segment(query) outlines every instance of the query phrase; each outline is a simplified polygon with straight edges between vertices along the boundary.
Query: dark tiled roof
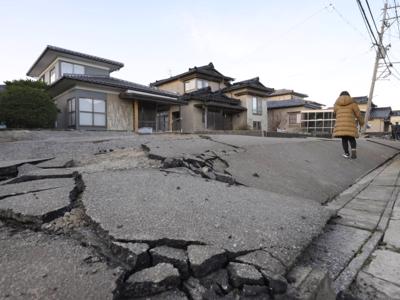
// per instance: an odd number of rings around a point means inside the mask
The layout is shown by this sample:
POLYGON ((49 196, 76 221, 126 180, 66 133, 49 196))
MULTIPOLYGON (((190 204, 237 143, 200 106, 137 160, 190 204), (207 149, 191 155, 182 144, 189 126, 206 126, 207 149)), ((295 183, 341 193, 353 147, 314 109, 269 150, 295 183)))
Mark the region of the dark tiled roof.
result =
POLYGON ((68 74, 64 74, 62 78, 54 83, 49 88, 55 87, 63 81, 65 80, 69 80, 99 85, 120 89, 124 90, 123 91, 132 89, 133 90, 140 91, 157 95, 161 95, 175 97, 179 96, 175 93, 157 89, 157 88, 147 86, 128 81, 123 80, 108 76, 92 76, 88 75, 68 74))
POLYGON ((358 104, 367 104, 368 100, 368 97, 366 96, 360 96, 356 97, 352 97, 354 101, 358 104))
POLYGON ((276 109, 294 107, 298 107, 303 106, 307 108, 314 109, 320 109, 323 105, 313 101, 307 101, 303 99, 293 99, 289 100, 271 101, 267 101, 267 108, 270 109, 276 109))
POLYGON ((273 90, 275 91, 271 93, 270 96, 276 96, 283 95, 292 94, 299 97, 304 98, 308 97, 308 95, 303 93, 295 92, 294 90, 284 89, 280 89, 276 90, 273 90))
POLYGON ((267 93, 271 93, 275 91, 273 90, 275 89, 264 86, 260 81, 258 76, 254 78, 250 79, 233 83, 233 84, 223 89, 224 92, 228 92, 238 90, 244 88, 253 89, 267 93))
POLYGON ((390 119, 391 111, 392 113, 391 107, 376 107, 378 108, 373 108, 371 109, 370 118, 373 119, 382 119, 386 120, 390 119))
POLYGON ((206 76, 218 79, 218 80, 229 81, 227 82, 234 80, 233 78, 229 77, 226 76, 221 73, 215 69, 213 63, 209 63, 208 65, 197 67, 189 68, 189 70, 188 71, 166 79, 158 80, 150 84, 152 86, 156 86, 185 77, 195 74, 205 75, 206 76))
POLYGON ((400 116, 400 110, 393 110, 391 115, 394 116, 400 116))
POLYGON ((54 46, 48 45, 35 62, 26 74, 30 77, 32 72, 35 67, 47 53, 52 52, 54 53, 67 55, 74 56, 82 58, 89 60, 95 61, 109 65, 114 66, 110 69, 113 71, 117 70, 123 67, 124 65, 123 63, 116 61, 99 57, 97 56, 87 54, 75 51, 62 48, 54 46))
POLYGON ((231 105, 240 106, 240 100, 232 98, 229 97, 223 94, 221 90, 214 92, 212 92, 210 87, 208 87, 193 92, 184 94, 180 99, 185 100, 183 101, 196 100, 207 102, 223 103, 231 105))

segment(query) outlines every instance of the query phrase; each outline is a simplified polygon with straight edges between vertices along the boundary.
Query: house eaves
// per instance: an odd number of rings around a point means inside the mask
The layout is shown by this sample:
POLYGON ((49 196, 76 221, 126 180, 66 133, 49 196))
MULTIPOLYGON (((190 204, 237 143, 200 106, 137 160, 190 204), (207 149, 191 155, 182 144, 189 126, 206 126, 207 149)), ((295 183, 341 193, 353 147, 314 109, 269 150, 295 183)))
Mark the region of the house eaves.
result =
POLYGON ((92 76, 86 75, 68 74, 64 74, 63 77, 51 85, 48 89, 51 95, 54 96, 80 83, 82 83, 90 85, 94 85, 98 87, 107 88, 115 90, 121 93, 125 93, 132 91, 144 93, 149 96, 158 97, 179 103, 182 102, 178 100, 178 94, 139 84, 133 82, 127 81, 112 77, 106 76, 92 76))
POLYGON ((53 61, 59 57, 74 59, 78 59, 88 63, 94 63, 101 66, 108 68, 111 72, 118 70, 124 66, 124 64, 120 62, 108 59, 103 58, 96 56, 83 53, 62 48, 54 46, 48 45, 34 63, 29 70, 26 75, 32 77, 38 77, 53 61))
POLYGON ((215 69, 213 64, 209 63, 208 65, 198 67, 188 68, 190 69, 186 72, 173 76, 150 83, 150 86, 157 86, 177 80, 191 79, 192 78, 201 77, 205 79, 213 79, 218 81, 229 82, 235 79, 224 75, 215 69))

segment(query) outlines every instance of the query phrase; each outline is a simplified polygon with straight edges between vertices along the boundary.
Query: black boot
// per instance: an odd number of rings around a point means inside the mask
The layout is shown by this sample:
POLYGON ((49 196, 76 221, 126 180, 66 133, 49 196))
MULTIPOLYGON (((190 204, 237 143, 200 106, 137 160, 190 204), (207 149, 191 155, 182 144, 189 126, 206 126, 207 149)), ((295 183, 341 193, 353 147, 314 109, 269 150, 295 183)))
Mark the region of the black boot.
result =
POLYGON ((351 149, 351 157, 352 159, 356 159, 357 158, 356 149, 351 149))

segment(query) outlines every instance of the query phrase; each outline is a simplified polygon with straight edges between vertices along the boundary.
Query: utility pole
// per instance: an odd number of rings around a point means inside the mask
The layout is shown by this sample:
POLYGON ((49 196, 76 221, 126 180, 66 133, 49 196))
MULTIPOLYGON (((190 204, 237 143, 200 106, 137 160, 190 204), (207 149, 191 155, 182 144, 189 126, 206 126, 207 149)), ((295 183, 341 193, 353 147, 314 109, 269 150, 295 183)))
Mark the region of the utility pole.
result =
POLYGON ((368 121, 369 121, 372 102, 377 74, 380 59, 384 59, 386 55, 386 50, 384 46, 382 44, 384 31, 385 31, 387 12, 388 7, 387 0, 384 5, 382 22, 378 38, 378 43, 377 47, 376 56, 371 84, 368 99, 367 108, 365 116, 365 123, 363 127, 362 132, 364 134, 366 133, 368 121))

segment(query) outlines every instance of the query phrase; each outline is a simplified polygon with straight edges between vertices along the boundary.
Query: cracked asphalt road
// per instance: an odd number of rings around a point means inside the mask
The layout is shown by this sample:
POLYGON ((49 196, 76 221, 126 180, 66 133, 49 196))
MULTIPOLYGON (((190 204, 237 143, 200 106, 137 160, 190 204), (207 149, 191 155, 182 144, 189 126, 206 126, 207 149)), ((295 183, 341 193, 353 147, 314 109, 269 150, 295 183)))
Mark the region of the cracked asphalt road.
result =
POLYGON ((398 150, 367 141, 360 142, 360 160, 348 162, 340 160, 340 145, 330 140, 306 139, 281 139, 235 136, 162 135, 140 136, 123 133, 43 132, 8 132, 0 134, 0 196, 0 241, 5 252, 0 261, 0 269, 8 271, 0 275, 0 299, 66 298, 72 285, 77 285, 71 299, 115 299, 145 297, 152 299, 174 298, 178 299, 217 299, 227 297, 244 300, 251 296, 266 300, 278 293, 285 293, 288 284, 283 277, 306 247, 322 232, 333 212, 320 204, 344 190, 358 178, 394 155, 398 150), (44 276, 43 266, 54 267, 44 276), (56 157, 43 162, 31 160, 56 157), (45 255, 39 255, 37 249, 43 249, 45 255), (14 271, 13 277, 6 274, 14 271), (28 269, 30 276, 24 277, 28 269))

